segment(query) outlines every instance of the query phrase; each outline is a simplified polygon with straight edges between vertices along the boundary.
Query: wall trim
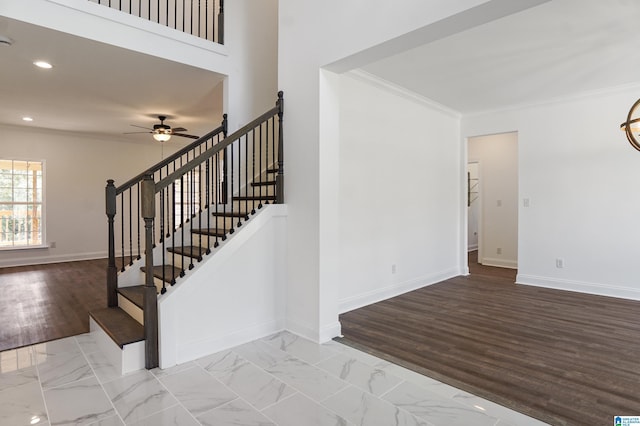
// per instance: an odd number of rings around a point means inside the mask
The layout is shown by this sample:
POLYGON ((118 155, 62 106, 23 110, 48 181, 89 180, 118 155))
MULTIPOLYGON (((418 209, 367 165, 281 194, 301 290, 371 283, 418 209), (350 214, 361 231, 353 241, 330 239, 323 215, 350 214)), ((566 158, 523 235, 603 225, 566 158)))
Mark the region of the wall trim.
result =
POLYGON ((322 326, 319 333, 319 343, 321 344, 330 341, 334 338, 342 335, 341 330, 341 325, 339 321, 322 326))
MULTIPOLYGON (((177 354, 176 358, 177 364, 181 364, 215 353, 256 340, 266 337, 284 330, 284 319, 275 319, 273 320, 254 324, 219 337, 204 339, 199 341, 187 342, 179 346, 176 350, 177 354)), ((160 365, 164 369, 171 366, 160 365)))
POLYGON ((426 275, 403 282, 394 284, 375 290, 340 300, 338 308, 340 314, 391 298, 415 290, 443 281, 456 276, 462 275, 459 268, 453 268, 436 273, 426 275))
POLYGON ((109 256, 106 251, 99 251, 101 252, 78 253, 74 253, 62 255, 49 255, 24 257, 2 260, 0 260, 0 267, 26 266, 43 264, 47 264, 78 261, 100 259, 105 259, 109 256))
POLYGON ((485 266, 499 267, 513 269, 517 269, 518 267, 517 261, 513 260, 493 258, 483 258, 481 264, 485 266))
POLYGON ((454 118, 459 119, 463 116, 461 113, 435 101, 407 89, 394 83, 360 69, 356 69, 348 72, 347 75, 361 81, 372 85, 378 88, 409 100, 439 111, 454 118))
POLYGON ((632 289, 627 287, 604 284, 544 277, 522 274, 517 274, 516 279, 517 284, 548 288, 552 289, 577 292, 603 296, 627 299, 640 301, 640 289, 632 289))
POLYGON ((580 101, 586 99, 608 96, 633 92, 640 90, 640 83, 630 83, 621 85, 598 89, 556 98, 539 101, 535 101, 527 103, 514 104, 501 107, 475 111, 463 114, 465 118, 505 112, 550 106, 580 101))

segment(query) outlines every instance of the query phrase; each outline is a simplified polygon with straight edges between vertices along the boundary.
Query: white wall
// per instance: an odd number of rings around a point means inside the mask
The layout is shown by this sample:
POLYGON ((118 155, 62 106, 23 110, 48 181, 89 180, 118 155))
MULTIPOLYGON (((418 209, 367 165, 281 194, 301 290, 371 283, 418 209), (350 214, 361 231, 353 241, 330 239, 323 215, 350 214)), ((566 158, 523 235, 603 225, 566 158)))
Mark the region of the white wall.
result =
MULTIPOLYGON (((429 1, 409 0, 398 3, 380 0, 347 2, 336 0, 317 2, 304 2, 297 0, 279 0, 279 88, 285 91, 285 190, 289 211, 289 239, 290 257, 288 261, 287 292, 287 328, 314 340, 326 340, 339 333, 336 273, 339 261, 332 250, 337 246, 335 230, 339 226, 332 201, 340 183, 330 178, 338 162, 335 145, 339 143, 339 134, 335 131, 337 103, 335 80, 323 68, 339 73, 353 69, 372 61, 461 31, 545 1, 465 0, 453 2, 446 0, 429 1)), ((461 176, 464 165, 457 166, 461 176)))
MULTIPOLYGON (((115 179, 117 186, 161 159, 161 146, 150 139, 148 144, 136 143, 57 131, 11 126, 0 126, 0 154, 3 158, 35 160, 45 160, 45 199, 46 243, 56 242, 56 248, 39 249, 1 250, 0 266, 10 266, 107 257, 107 221, 105 211, 105 188, 107 179, 115 179)), ((164 146, 165 156, 185 145, 176 143, 164 146)))
POLYGON ((198 264, 189 274, 187 280, 178 283, 159 299, 160 365, 163 369, 266 336, 284 328, 284 281, 286 254, 286 225, 287 205, 267 205, 237 233, 217 249, 215 255, 206 261, 198 264))
POLYGON ((468 159, 479 163, 480 175, 479 188, 481 193, 479 222, 479 263, 486 265, 513 268, 517 268, 518 216, 518 142, 517 133, 512 132, 500 134, 474 137, 468 139, 468 159))
POLYGON ((640 232, 637 220, 640 214, 640 198, 637 184, 640 180, 640 156, 629 145, 619 127, 640 92, 640 87, 628 87, 543 105, 538 105, 463 117, 462 136, 518 130, 519 182, 519 207, 518 283, 529 284, 640 300, 640 283, 637 270, 637 251, 640 232), (564 259, 564 268, 556 268, 556 259, 564 259), (529 200, 529 207, 523 207, 524 198, 529 200))
POLYGON ((340 96, 340 190, 339 195, 340 281, 340 312, 346 311, 461 274, 458 258, 460 235, 460 188, 462 184, 459 171, 460 146, 459 139, 459 116, 449 111, 437 109, 418 99, 405 96, 398 90, 381 82, 377 85, 351 73, 342 76, 340 96))

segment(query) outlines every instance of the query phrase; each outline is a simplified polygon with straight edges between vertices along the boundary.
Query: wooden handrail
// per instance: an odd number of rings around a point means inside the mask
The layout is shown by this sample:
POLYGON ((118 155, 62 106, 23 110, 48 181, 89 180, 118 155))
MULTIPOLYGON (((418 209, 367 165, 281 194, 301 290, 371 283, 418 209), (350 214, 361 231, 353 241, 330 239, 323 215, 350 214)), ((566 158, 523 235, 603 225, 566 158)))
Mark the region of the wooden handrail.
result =
MULTIPOLYGON (((177 169, 160 181, 156 183, 156 193, 168 186, 180 177, 192 170, 200 164, 218 153, 222 151, 249 131, 257 127, 258 125, 280 113, 280 107, 276 106, 225 138, 217 144, 183 166, 177 169)), ((282 99, 282 92, 279 92, 279 99, 282 99)))
POLYGON ((228 126, 228 121, 227 114, 223 114, 223 119, 221 124, 222 125, 196 140, 192 143, 171 155, 165 159, 116 188, 116 195, 121 193, 139 183, 143 180, 146 175, 150 173, 152 174, 172 163, 172 162, 186 154, 190 151, 195 149, 215 136, 221 133, 226 137, 228 126))

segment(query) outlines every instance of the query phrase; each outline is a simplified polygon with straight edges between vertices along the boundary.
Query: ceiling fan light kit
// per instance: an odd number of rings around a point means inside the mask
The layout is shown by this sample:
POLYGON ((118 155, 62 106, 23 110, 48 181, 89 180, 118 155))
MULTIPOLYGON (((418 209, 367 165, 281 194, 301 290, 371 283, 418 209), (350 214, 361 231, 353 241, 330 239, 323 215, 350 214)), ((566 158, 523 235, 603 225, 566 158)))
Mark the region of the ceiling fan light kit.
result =
POLYGON ((163 131, 154 131, 153 136, 154 139, 159 142, 165 142, 171 139, 171 134, 163 131))
POLYGON ((183 132, 187 131, 187 129, 182 127, 176 127, 172 129, 171 126, 164 124, 164 120, 168 117, 161 115, 157 117, 160 121, 160 124, 155 124, 152 129, 135 125, 131 126, 143 128, 149 130, 148 132, 128 132, 124 134, 141 133, 150 133, 156 141, 161 142, 165 142, 171 139, 172 136, 177 136, 189 138, 194 139, 198 139, 198 136, 182 133, 183 132))

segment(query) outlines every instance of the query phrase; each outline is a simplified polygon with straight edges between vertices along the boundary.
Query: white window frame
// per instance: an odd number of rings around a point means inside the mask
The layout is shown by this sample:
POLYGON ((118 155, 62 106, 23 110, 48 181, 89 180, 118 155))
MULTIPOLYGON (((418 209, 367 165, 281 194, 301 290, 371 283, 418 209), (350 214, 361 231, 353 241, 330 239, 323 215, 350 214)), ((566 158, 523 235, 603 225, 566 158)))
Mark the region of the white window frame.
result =
MULTIPOLYGON (((40 164, 42 171, 42 179, 41 198, 39 201, 29 202, 18 202, 12 201, 8 202, 4 202, 0 200, 0 204, 19 205, 40 204, 40 218, 39 222, 40 234, 40 241, 36 243, 27 240, 27 242, 16 245, 15 242, 11 245, 3 245, 0 240, 0 251, 45 248, 49 246, 46 243, 46 214, 45 210, 46 202, 46 165, 44 160, 38 159, 8 158, 0 158, 1 161, 36 163, 40 164)), ((16 168, 12 163, 12 174, 16 168)), ((0 227, 1 225, 1 219, 0 217, 0 227)))

